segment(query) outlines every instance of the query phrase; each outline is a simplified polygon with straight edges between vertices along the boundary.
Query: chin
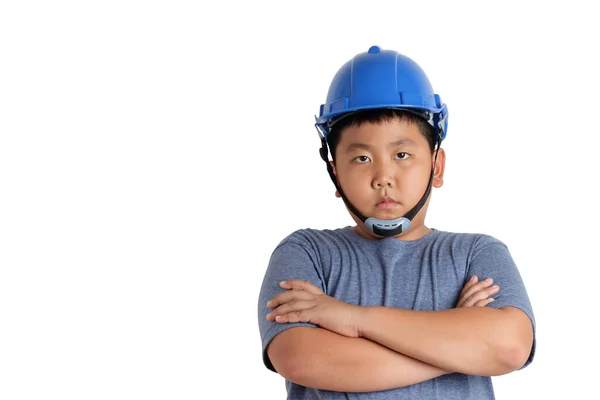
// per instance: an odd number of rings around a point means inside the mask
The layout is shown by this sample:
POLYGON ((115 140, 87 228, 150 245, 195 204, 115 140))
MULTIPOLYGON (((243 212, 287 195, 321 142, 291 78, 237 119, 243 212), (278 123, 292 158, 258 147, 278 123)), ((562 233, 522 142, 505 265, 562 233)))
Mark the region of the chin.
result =
POLYGON ((406 214, 404 213, 400 213, 396 211, 384 211, 378 210, 371 214, 374 218, 385 220, 393 220, 404 216, 406 214))

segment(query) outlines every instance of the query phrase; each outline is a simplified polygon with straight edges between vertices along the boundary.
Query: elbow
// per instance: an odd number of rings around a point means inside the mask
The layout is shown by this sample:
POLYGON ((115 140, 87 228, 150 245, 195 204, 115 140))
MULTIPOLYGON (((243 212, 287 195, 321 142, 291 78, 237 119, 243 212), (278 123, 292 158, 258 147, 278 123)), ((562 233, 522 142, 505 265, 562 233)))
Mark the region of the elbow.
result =
POLYGON ((499 337, 503 337, 502 342, 497 344, 497 358, 501 371, 500 375, 512 372, 523 367, 528 360, 531 353, 534 339, 533 326, 528 316, 520 310, 508 307, 501 310, 511 317, 504 325, 505 329, 499 337))
POLYGON ((520 369, 527 361, 529 357, 531 349, 531 344, 528 345, 519 343, 518 344, 504 345, 498 351, 497 359, 499 366, 499 370, 497 375, 503 375, 520 369))
POLYGON ((286 345, 286 343, 276 338, 267 349, 267 353, 270 361, 273 367, 277 373, 289 381, 299 384, 305 383, 308 378, 311 368, 308 357, 302 355, 300 351, 294 346, 286 345))
POLYGON ((272 363, 277 373, 286 379, 295 383, 298 383, 305 380, 308 369, 305 362, 297 357, 291 357, 289 354, 288 357, 272 359, 272 363))
POLYGON ((298 359, 287 361, 284 373, 279 373, 286 379, 297 384, 304 385, 308 383, 310 379, 309 375, 310 369, 306 362, 298 359))

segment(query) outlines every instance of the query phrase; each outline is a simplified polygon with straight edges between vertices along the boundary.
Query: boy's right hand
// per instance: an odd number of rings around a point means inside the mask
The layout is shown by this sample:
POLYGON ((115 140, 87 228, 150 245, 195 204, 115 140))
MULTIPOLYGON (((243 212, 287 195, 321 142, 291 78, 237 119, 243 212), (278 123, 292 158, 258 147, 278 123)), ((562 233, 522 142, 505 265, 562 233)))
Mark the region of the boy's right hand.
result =
POLYGON ((467 307, 484 307, 495 300, 489 296, 499 291, 499 285, 491 286, 494 281, 490 278, 479 282, 477 276, 473 276, 466 284, 461 292, 456 308, 467 307))

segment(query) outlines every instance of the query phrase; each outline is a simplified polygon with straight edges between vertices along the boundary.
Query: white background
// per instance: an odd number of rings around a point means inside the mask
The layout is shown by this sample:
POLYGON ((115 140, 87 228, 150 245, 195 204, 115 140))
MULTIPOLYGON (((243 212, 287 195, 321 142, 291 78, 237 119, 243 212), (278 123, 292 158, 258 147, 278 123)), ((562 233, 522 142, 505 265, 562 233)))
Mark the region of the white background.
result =
POLYGON ((271 252, 282 238, 298 228, 335 228, 352 223, 318 156, 319 141, 312 123, 334 74, 343 63, 374 44, 406 54, 422 66, 450 110, 445 186, 434 191, 427 224, 438 229, 492 234, 507 243, 526 283, 537 319, 537 356, 530 368, 494 379, 498 399, 592 398, 597 390, 598 330, 597 326, 598 238, 597 154, 599 142, 598 101, 600 94, 597 15, 586 2, 504 2, 493 5, 471 2, 308 2, 206 2, 158 1, 50 2, 6 1, 0 7, 0 399, 285 399, 284 380, 263 367, 256 311, 259 287, 271 252))

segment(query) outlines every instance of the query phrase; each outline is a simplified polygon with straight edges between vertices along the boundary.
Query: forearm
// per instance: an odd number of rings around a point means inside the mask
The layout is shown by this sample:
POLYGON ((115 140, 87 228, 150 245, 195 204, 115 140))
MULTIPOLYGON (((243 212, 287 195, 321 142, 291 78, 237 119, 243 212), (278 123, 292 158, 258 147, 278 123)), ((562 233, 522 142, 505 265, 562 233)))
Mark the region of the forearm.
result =
POLYGON ((287 379, 300 385, 313 388, 343 392, 366 392, 384 390, 416 384, 448 373, 443 370, 399 353, 366 339, 360 338, 350 338, 319 328, 298 327, 282 332, 274 338, 268 349, 268 354, 276 370, 287 379))
POLYGON ((515 314, 503 310, 477 307, 461 308, 439 311, 419 311, 405 310, 386 307, 364 307, 359 323, 360 335, 398 352, 446 370, 468 374, 492 376, 505 374, 519 368, 525 361, 531 347, 526 344, 529 340, 527 331, 515 325, 515 314))

